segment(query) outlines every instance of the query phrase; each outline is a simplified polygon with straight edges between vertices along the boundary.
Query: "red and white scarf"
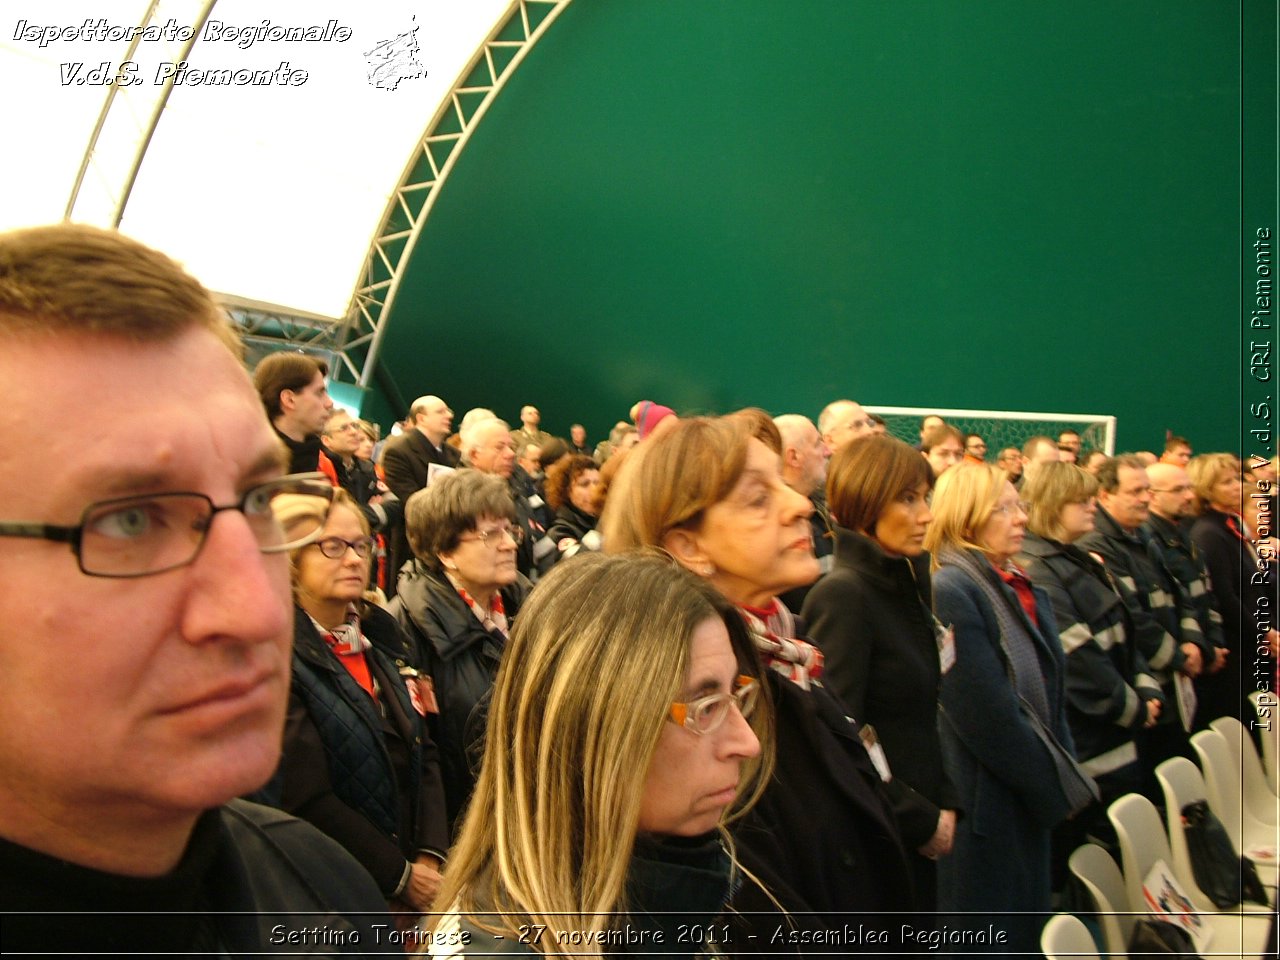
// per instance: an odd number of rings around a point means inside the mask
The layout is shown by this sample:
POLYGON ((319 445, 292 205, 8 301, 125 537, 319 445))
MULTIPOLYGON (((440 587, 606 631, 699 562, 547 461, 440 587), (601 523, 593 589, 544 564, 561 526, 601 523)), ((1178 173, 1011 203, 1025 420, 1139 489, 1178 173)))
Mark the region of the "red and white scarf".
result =
POLYGON ((376 700, 378 696, 377 684, 370 671, 365 654, 373 645, 361 632, 359 614, 353 603, 348 606, 344 622, 329 630, 312 617, 313 624, 324 639, 328 647, 359 685, 376 700))
POLYGON ((450 581, 459 595, 487 631, 497 630, 504 638, 509 637, 509 625, 505 613, 505 609, 501 594, 495 591, 489 609, 485 610, 454 577, 449 576, 450 581))
POLYGON ((821 676, 824 659, 823 654, 816 646, 794 637, 795 621, 789 610, 774 597, 766 608, 756 608, 740 605, 739 609, 749 629, 756 647, 761 653, 766 665, 807 691, 811 680, 821 676))

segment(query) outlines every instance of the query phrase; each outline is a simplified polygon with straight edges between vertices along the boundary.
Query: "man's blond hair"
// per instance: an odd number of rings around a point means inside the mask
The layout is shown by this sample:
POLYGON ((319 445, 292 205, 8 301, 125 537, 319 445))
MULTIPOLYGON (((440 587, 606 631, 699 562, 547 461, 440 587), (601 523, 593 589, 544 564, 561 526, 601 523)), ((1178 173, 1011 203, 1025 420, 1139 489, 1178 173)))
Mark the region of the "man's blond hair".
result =
POLYGON ((207 290, 171 258, 117 232, 79 224, 60 224, 22 229, 0 234, 0 337, 74 333, 107 335, 142 343, 166 341, 195 327, 208 329, 240 359, 244 350, 228 319, 207 290))

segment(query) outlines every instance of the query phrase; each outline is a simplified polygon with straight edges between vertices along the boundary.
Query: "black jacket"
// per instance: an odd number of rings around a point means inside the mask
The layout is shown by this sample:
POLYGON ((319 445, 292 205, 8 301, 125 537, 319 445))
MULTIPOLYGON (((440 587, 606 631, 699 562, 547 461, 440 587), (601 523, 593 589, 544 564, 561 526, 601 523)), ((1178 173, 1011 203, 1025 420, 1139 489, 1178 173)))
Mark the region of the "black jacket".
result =
POLYGON ((1150 674, 1145 660, 1130 641, 1131 619, 1124 602, 1104 566, 1077 548, 1027 532, 1018 560, 1036 586, 1048 594, 1066 661, 1067 716, 1078 758, 1086 772, 1096 777, 1117 771, 1139 760, 1134 736, 1143 729, 1147 715, 1146 700, 1163 700, 1158 682, 1150 674))
POLYGON ((319 434, 310 435, 301 441, 294 440, 277 429, 273 423, 273 429, 289 451, 290 458, 289 473, 311 473, 319 471, 319 458, 322 451, 322 444, 319 434))
POLYGON ((1197 689, 1202 701, 1197 715, 1207 721, 1225 715, 1236 717, 1248 726, 1254 714, 1246 699, 1247 693, 1274 679, 1275 663, 1269 656, 1261 655, 1259 634, 1276 625, 1277 598, 1277 574, 1274 562, 1259 562, 1242 537, 1243 527, 1239 519, 1208 508, 1192 525, 1191 538, 1204 557, 1212 590, 1222 617, 1224 642, 1229 652, 1225 667, 1219 673, 1198 678, 1197 689))
POLYGON ((383 494, 379 488, 377 475, 371 462, 353 459, 349 468, 340 455, 329 455, 329 459, 337 477, 339 486, 346 490, 358 504, 375 533, 387 532, 402 521, 403 505, 395 495, 383 494), (378 505, 370 505, 370 500, 381 495, 382 499, 378 505))
POLYGON ((365 656, 380 693, 376 703, 331 652, 304 610, 296 609, 291 694, 282 762, 281 807, 316 825, 342 844, 367 868, 387 897, 394 895, 403 884, 408 864, 421 851, 443 858, 449 843, 438 755, 423 716, 416 711, 394 656, 405 648, 399 625, 385 611, 370 607, 362 617, 361 630, 374 645, 365 656))
POLYGON ((575 556, 581 549, 598 550, 601 542, 599 534, 595 532, 597 519, 581 511, 571 503, 566 503, 561 507, 547 532, 547 538, 556 545, 556 560, 575 556))
MULTIPOLYGON (((449 823, 455 828, 474 786, 478 756, 472 747, 483 739, 483 726, 476 708, 490 691, 507 641, 499 632, 486 630, 444 575, 429 571, 418 560, 404 569, 398 594, 388 609, 414 642, 414 665, 432 677, 439 713, 434 716, 433 733, 439 749, 449 823)), ((523 577, 500 591, 509 623, 513 623, 530 586, 523 577)))
MULTIPOLYGON (((849 918, 842 914, 914 911, 916 903, 910 872, 890 803, 853 723, 837 700, 817 681, 808 693, 770 668, 764 670, 776 712, 776 764, 774 776, 755 807, 732 827, 738 857, 791 916, 797 927, 812 933, 842 929, 849 918)), ((746 884, 731 903, 759 939, 753 942, 765 950, 781 926, 776 905, 754 884, 746 884), (759 917, 750 917, 750 911, 764 911, 759 917)), ((855 946, 808 947, 815 952, 862 952, 855 946)))
POLYGON ((264 954, 321 955, 366 953, 378 942, 380 924, 383 944, 390 924, 385 901, 365 870, 339 845, 307 823, 273 809, 238 800, 201 815, 180 863, 167 875, 154 878, 123 877, 85 868, 0 840, 0 894, 6 950, 79 955, 106 953, 133 955, 161 952, 166 954, 255 956, 264 954), (327 942, 287 938, 312 929, 325 931, 327 942))
POLYGON ((941 673, 935 621, 929 606, 930 585, 917 581, 913 565, 905 558, 888 556, 870 537, 836 526, 834 568, 813 586, 805 603, 804 616, 809 634, 825 655, 823 680, 840 698, 859 722, 874 726, 894 777, 888 787, 906 847, 912 851, 933 837, 941 809, 957 809, 960 801, 945 772, 937 729, 937 704, 941 673))
MULTIPOLYGON (((1168 699, 1172 702, 1171 676, 1183 666, 1187 656, 1179 647, 1183 641, 1203 642, 1197 625, 1188 636, 1183 614, 1190 619, 1190 611, 1179 599, 1180 594, 1170 575, 1152 560, 1142 530, 1132 533, 1121 527, 1105 509, 1098 506, 1094 529, 1075 544, 1090 554, 1096 554, 1119 584, 1132 619, 1134 643, 1165 690, 1168 699)), ((1161 723, 1173 722, 1177 711, 1169 710, 1161 713, 1161 723)))

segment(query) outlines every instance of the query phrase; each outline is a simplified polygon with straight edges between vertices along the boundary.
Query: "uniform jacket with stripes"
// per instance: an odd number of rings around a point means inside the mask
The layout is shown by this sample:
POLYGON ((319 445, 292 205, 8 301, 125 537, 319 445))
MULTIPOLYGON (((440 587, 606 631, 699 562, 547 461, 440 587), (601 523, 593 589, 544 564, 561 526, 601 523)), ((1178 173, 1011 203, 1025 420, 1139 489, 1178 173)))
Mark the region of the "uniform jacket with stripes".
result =
POLYGON ((1050 598, 1061 644, 1066 657, 1067 714, 1079 761, 1088 774, 1097 777, 1120 770, 1138 760, 1134 736, 1147 719, 1146 700, 1163 699, 1159 683, 1150 673, 1145 659, 1130 640, 1133 622, 1117 585, 1103 566, 1080 549, 1027 532, 1018 561, 1036 586, 1044 590, 1050 598))
POLYGON ((1204 641, 1189 604, 1169 572, 1152 560, 1142 528, 1131 532, 1120 526, 1106 510, 1099 505, 1095 521, 1095 530, 1078 540, 1079 547, 1102 561, 1119 585, 1133 619, 1135 644, 1163 685, 1185 664, 1186 656, 1179 645, 1190 640, 1204 647, 1204 641))
POLYGON ((1223 634, 1223 621, 1216 603, 1203 556, 1190 540, 1188 530, 1180 525, 1152 513, 1144 526, 1148 534, 1148 548, 1153 560, 1164 565, 1177 581, 1192 610, 1207 647, 1226 647, 1223 634))

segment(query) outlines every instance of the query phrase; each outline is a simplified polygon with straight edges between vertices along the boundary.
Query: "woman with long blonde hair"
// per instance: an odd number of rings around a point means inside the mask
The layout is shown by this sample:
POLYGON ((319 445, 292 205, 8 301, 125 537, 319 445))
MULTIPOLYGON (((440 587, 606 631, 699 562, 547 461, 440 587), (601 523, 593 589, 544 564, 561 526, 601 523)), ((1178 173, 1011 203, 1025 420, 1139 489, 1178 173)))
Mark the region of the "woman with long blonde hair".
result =
POLYGON ((741 618, 721 597, 662 556, 585 554, 558 565, 532 593, 515 628, 497 676, 488 715, 484 756, 475 790, 450 858, 439 901, 445 911, 430 933, 429 949, 436 957, 503 952, 548 954, 612 952, 622 945, 680 952, 677 923, 713 934, 724 926, 706 926, 721 914, 736 880, 723 826, 727 814, 753 797, 761 783, 760 741, 769 742, 764 710, 755 711, 761 680, 741 618))

